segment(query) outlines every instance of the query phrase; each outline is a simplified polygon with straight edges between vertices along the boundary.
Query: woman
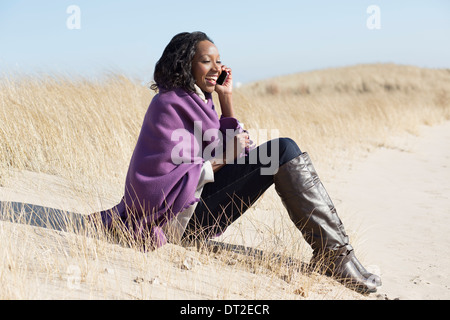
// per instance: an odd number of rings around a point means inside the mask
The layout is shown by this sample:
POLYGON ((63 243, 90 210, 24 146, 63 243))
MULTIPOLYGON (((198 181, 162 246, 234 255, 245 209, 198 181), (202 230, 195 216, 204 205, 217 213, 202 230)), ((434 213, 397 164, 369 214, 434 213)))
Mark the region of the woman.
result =
POLYGON ((275 139, 251 150, 249 137, 234 117, 232 94, 232 70, 221 64, 218 48, 203 32, 179 33, 168 44, 155 68, 153 89, 159 91, 150 104, 130 163, 125 186, 125 194, 120 204, 110 210, 101 212, 102 223, 111 229, 116 221, 123 222, 136 239, 148 235, 151 247, 158 247, 169 241, 173 242, 203 239, 220 234, 250 206, 273 184, 291 218, 313 249, 312 266, 320 262, 325 272, 350 284, 360 292, 374 292, 381 282, 378 277, 367 272, 356 258, 342 223, 307 154, 302 152, 293 140, 286 138, 275 139), (210 95, 215 91, 218 95, 222 115, 219 120, 210 95), (218 84, 217 79, 223 71, 229 75, 223 84, 218 84))

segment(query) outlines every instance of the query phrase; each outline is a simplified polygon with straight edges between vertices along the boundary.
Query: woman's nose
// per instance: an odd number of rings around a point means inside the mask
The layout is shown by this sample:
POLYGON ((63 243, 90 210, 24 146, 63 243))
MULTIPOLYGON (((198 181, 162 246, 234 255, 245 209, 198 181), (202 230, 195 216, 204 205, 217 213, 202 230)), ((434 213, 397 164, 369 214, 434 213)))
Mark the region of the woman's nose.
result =
POLYGON ((220 72, 222 69, 222 65, 219 63, 214 63, 213 68, 214 71, 216 72, 220 72))

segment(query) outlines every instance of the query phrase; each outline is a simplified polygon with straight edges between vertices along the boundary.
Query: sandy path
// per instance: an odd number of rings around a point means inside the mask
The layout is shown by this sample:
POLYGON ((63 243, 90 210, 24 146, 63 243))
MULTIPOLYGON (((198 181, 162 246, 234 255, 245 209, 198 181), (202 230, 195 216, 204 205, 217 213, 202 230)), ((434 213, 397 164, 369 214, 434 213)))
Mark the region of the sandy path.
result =
MULTIPOLYGON (((339 171, 334 170, 331 174, 319 171, 331 196, 336 204, 350 235, 354 235, 352 241, 361 260, 374 271, 380 271, 384 285, 374 294, 367 298, 412 299, 450 299, 450 147, 450 121, 441 125, 422 128, 420 136, 406 135, 394 138, 385 147, 377 149, 365 158, 342 166, 339 171)), ((8 181, 8 185, 0 188, 0 198, 4 201, 20 201, 69 210, 76 208, 78 212, 88 212, 94 209, 90 207, 80 210, 79 200, 67 191, 67 184, 59 178, 46 175, 28 172, 13 174, 8 181)), ((254 232, 246 235, 256 238, 254 232)), ((103 207, 113 205, 103 203, 103 207)), ((355 298, 349 294, 348 299, 355 298)))
POLYGON ((381 272, 383 285, 378 291, 389 298, 412 299, 450 299, 450 135, 450 121, 440 125, 422 128, 419 136, 410 135, 396 138, 386 146, 370 153, 366 159, 353 165, 349 171, 337 173, 338 177, 330 182, 329 189, 342 205, 346 214, 353 214, 362 220, 358 230, 357 248, 363 261, 381 272))

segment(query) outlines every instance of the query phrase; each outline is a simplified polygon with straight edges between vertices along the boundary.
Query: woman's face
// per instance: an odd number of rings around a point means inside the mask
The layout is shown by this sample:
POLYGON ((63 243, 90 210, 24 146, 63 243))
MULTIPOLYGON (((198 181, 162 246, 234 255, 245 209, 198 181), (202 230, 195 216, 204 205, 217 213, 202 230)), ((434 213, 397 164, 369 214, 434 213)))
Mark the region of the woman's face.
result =
POLYGON ((197 44, 197 49, 192 62, 192 73, 194 77, 196 84, 205 92, 212 93, 214 90, 216 85, 216 81, 220 74, 222 70, 222 64, 220 60, 220 56, 217 47, 209 41, 205 40, 201 41, 197 44))

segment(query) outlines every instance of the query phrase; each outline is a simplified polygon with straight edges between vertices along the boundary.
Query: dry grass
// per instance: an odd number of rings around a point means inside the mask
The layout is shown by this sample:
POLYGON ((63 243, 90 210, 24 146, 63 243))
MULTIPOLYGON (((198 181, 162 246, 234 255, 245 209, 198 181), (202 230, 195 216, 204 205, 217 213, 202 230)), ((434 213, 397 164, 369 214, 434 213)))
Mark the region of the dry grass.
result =
MULTIPOLYGON (((79 233, 50 230, 9 222, 0 222, 0 299, 64 298, 105 298, 146 299, 150 298, 265 299, 286 299, 358 297, 358 295, 324 277, 300 271, 302 263, 308 260, 308 249, 286 215, 274 192, 271 188, 261 201, 232 226, 219 240, 263 249, 266 254, 262 257, 168 245, 154 252, 140 252, 133 244, 117 245, 101 233, 79 233), (274 256, 293 256, 297 262, 288 265, 274 256)), ((143 118, 153 93, 137 81, 113 74, 98 80, 75 79, 64 76, 18 76, 14 78, 4 76, 0 81, 0 186, 7 190, 23 191, 24 197, 40 192, 42 204, 85 213, 107 208, 115 204, 122 195, 125 175, 143 118)), ((302 150, 309 152, 320 172, 331 172, 353 157, 387 143, 391 136, 405 131, 415 133, 421 124, 431 125, 450 119, 450 70, 434 70, 394 65, 363 65, 345 68, 324 70, 292 75, 246 85, 234 91, 237 116, 246 125, 254 139, 262 143, 261 131, 276 128, 281 135, 295 138, 302 150)), ((356 238, 356 232, 349 236, 356 238)))
POLYGON ((370 149, 386 143, 390 136, 403 132, 417 133, 418 127, 423 124, 431 125, 450 119, 450 69, 437 70, 425 69, 411 66, 383 65, 360 65, 344 68, 322 70, 291 75, 259 82, 245 86, 239 90, 240 103, 244 108, 239 109, 239 115, 252 128, 278 128, 282 136, 289 136, 295 139, 302 149, 309 150, 315 163, 331 159, 323 165, 329 166, 337 163, 330 154, 345 153, 351 155, 355 152, 370 149))

